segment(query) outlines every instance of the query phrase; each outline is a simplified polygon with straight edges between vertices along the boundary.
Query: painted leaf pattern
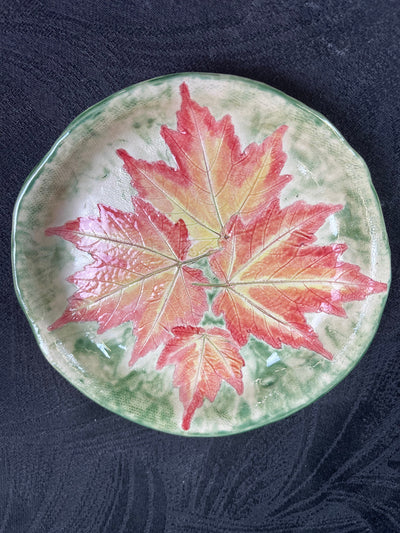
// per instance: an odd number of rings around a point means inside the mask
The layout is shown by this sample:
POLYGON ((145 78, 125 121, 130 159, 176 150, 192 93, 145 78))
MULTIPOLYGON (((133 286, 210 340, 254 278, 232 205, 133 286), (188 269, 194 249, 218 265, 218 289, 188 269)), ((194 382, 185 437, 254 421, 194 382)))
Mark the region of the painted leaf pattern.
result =
POLYGON ((241 370, 244 365, 244 361, 240 355, 238 346, 229 333, 220 328, 211 328, 189 327, 177 327, 173 329, 175 337, 168 341, 159 358, 156 368, 161 369, 165 366, 171 364, 175 365, 174 380, 174 385, 180 389, 180 399, 184 407, 184 413, 182 425, 183 429, 189 429, 191 420, 196 409, 202 405, 205 398, 213 402, 221 386, 222 381, 226 381, 235 389, 238 394, 242 394, 243 390, 242 374, 241 370))
POLYGON ((221 286, 221 290, 214 302, 213 309, 216 314, 223 313, 228 327, 236 341, 242 346, 247 342, 250 332, 275 348, 281 348, 284 343, 296 348, 304 347, 321 354, 328 359, 332 359, 332 354, 324 348, 311 326, 307 324, 304 313, 323 312, 340 316, 346 316, 342 303, 354 300, 363 300, 367 295, 387 289, 385 284, 374 281, 361 273, 359 267, 341 261, 341 256, 347 247, 341 243, 321 247, 313 244, 316 239, 314 234, 328 216, 341 209, 341 205, 328 205, 324 204, 308 205, 301 201, 281 210, 278 200, 274 202, 252 222, 246 225, 236 216, 227 229, 230 238, 222 243, 221 250, 215 253, 209 262, 217 276, 225 281, 221 286))
POLYGON ((191 98, 187 85, 183 82, 181 89, 182 106, 177 113, 177 130, 162 125, 161 135, 176 161, 176 167, 170 167, 163 161, 149 162, 135 158, 123 149, 117 151, 137 193, 132 199, 134 212, 125 212, 100 204, 98 216, 82 217, 46 231, 47 235, 58 235, 93 257, 91 262, 67 279, 77 287, 63 314, 48 329, 53 330, 71 322, 97 321, 99 334, 125 322, 132 321, 135 343, 130 365, 150 353, 159 354, 156 368, 161 371, 166 365, 175 365, 173 383, 179 390, 179 397, 184 409, 182 428, 188 430, 195 412, 206 400, 213 403, 224 381, 241 395, 244 386, 242 374, 244 363, 240 350, 252 335, 277 349, 287 345, 295 349, 302 347, 318 353, 329 360, 333 357, 306 319, 306 313, 323 313, 346 317, 345 303, 385 291, 387 287, 363 274, 358 266, 343 261, 342 256, 347 247, 343 243, 317 244, 316 232, 329 217, 342 209, 342 205, 308 204, 301 200, 282 208, 279 199, 282 189, 293 177, 282 173, 286 158, 282 145, 287 126, 281 125, 260 144, 252 143, 243 151, 229 115, 217 121, 206 107, 202 107, 191 98), (224 318, 226 327, 203 327, 202 320, 206 315, 224 318), (217 280, 208 280, 205 274, 204 262, 208 263, 217 280), (216 293, 210 310, 207 292, 212 289, 216 293))
POLYGON ((99 333, 127 321, 133 320, 136 342, 131 364, 151 350, 156 348, 170 336, 169 330, 176 325, 189 323, 198 324, 208 307, 205 290, 193 283, 207 282, 200 270, 189 267, 184 263, 190 244, 186 227, 182 221, 173 223, 147 203, 136 197, 133 201, 135 213, 126 213, 99 204, 99 217, 79 218, 60 227, 47 230, 48 235, 56 234, 74 243, 76 247, 91 254, 94 260, 81 271, 74 274, 67 279, 79 288, 70 299, 66 311, 49 329, 54 329, 73 321, 98 321, 99 333))
POLYGON ((117 150, 124 163, 125 168, 132 178, 132 185, 138 192, 141 197, 147 199, 158 209, 174 220, 181 219, 185 221, 194 243, 189 255, 199 254, 218 247, 219 238, 224 235, 224 227, 233 214, 241 214, 244 221, 251 219, 259 209, 279 194, 282 189, 290 180, 291 176, 280 174, 287 157, 282 149, 282 138, 287 128, 282 126, 260 144, 252 143, 243 152, 228 114, 217 122, 206 107, 201 107, 191 99, 187 85, 183 83, 181 87, 182 103, 181 109, 177 114, 177 132, 165 126, 161 127, 161 134, 177 162, 177 168, 170 167, 163 161, 151 163, 133 158, 125 150, 117 150))

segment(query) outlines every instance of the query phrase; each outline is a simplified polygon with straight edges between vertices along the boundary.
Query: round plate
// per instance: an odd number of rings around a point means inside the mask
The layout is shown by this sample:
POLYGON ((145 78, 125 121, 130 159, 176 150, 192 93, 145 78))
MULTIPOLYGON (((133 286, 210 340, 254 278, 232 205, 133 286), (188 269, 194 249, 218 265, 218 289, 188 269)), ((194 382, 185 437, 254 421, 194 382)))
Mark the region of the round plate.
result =
POLYGON ((45 357, 70 383, 99 404, 137 423, 175 434, 212 436, 236 433, 276 421, 309 404, 337 384, 356 364, 367 349, 376 330, 385 303, 390 275, 390 253, 380 206, 365 163, 323 116, 267 85, 234 76, 192 73, 167 76, 140 83, 117 93, 84 112, 67 129, 25 183, 15 206, 13 233, 13 263, 16 292, 45 357))

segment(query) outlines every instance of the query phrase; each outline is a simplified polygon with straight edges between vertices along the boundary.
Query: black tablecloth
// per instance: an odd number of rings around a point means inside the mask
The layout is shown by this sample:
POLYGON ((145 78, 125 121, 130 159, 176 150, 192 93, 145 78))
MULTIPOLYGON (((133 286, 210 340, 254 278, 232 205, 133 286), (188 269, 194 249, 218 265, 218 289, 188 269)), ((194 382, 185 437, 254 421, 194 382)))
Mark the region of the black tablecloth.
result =
POLYGON ((222 1, 75 1, 3 0, 1 7, 2 73, 1 268, 0 495, 0 532, 108 533, 131 532, 383 532, 400 531, 399 350, 400 343, 399 302, 400 183, 399 172, 400 5, 398 0, 222 1), (325 114, 367 162, 380 197, 391 243, 394 278, 389 299, 377 336, 359 365, 338 387, 312 405, 282 421, 248 433, 224 438, 184 438, 163 434, 126 421, 91 402, 71 386, 44 360, 14 294, 11 277, 9 237, 13 204, 26 177, 73 118, 83 110, 121 88, 155 76, 182 71, 209 71, 241 75, 268 83, 325 114))

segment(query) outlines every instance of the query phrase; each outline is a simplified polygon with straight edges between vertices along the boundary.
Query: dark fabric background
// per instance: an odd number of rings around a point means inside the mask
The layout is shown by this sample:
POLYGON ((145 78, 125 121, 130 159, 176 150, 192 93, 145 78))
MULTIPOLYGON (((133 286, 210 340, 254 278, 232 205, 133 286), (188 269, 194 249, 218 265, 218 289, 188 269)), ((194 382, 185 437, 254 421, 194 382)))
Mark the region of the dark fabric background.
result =
POLYGON ((400 349, 399 304, 400 181, 399 174, 400 5, 398 0, 222 1, 77 1, 3 0, 1 7, 1 35, 3 53, 1 114, 2 124, 1 216, 0 487, 0 531, 8 533, 236 532, 400 532, 399 353, 400 349), (326 115, 366 160, 382 203, 392 248, 394 282, 376 339, 358 366, 340 385, 313 405, 284 420, 257 430, 232 437, 204 439, 172 437, 131 423, 92 403, 57 374, 42 356, 13 292, 9 254, 12 207, 24 180, 69 123, 81 111, 119 89, 144 79, 179 71, 212 71, 246 76, 275 86, 326 115))

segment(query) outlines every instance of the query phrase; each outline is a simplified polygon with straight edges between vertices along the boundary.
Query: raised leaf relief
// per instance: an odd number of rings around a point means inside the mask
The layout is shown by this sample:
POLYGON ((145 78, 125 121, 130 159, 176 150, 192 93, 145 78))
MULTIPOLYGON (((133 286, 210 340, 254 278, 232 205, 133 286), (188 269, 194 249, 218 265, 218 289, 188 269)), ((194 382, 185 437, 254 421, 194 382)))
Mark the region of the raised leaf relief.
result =
POLYGON ((261 144, 252 143, 243 152, 228 114, 217 122, 206 107, 201 107, 191 99, 187 85, 181 84, 182 104, 181 110, 177 113, 177 132, 165 126, 161 127, 161 134, 177 162, 177 168, 172 168, 162 161, 154 163, 135 159, 122 149, 117 151, 132 179, 131 183, 141 197, 152 203, 155 207, 174 220, 183 219, 187 226, 194 243, 189 255, 196 255, 218 247, 219 238, 224 235, 225 227, 231 216, 240 213, 245 222, 257 214, 258 210, 279 194, 282 189, 290 180, 291 176, 280 174, 286 160, 286 156, 282 149, 282 139, 287 127, 281 126, 261 144))
POLYGON ((334 357, 324 347, 304 317, 304 313, 321 312, 346 317, 343 302, 363 299, 370 294, 386 290, 386 284, 376 282, 361 273, 359 267, 342 261, 341 256, 346 249, 346 245, 336 244, 325 246, 315 246, 315 232, 324 222, 327 217, 342 207, 324 204, 308 205, 301 201, 281 210, 278 201, 273 201, 265 211, 260 213, 255 220, 245 225, 239 217, 234 217, 227 229, 228 239, 224 239, 220 250, 211 257, 210 262, 215 274, 224 282, 218 285, 221 289, 213 304, 213 311, 217 314, 223 313, 228 327, 236 341, 242 346, 247 342, 250 333, 263 340, 275 348, 281 348, 283 343, 296 348, 304 347, 321 354, 328 359, 334 357))
POLYGON ((54 329, 73 321, 97 321, 99 325, 99 334, 126 321, 133 321, 136 339, 135 348, 131 358, 131 364, 169 338, 171 329, 177 325, 198 324, 208 307, 205 289, 195 284, 208 282, 201 271, 190 267, 190 262, 185 261, 190 244, 186 227, 183 221, 173 223, 142 199, 135 197, 133 201, 135 213, 126 213, 99 204, 100 216, 80 218, 61 227, 47 230, 48 235, 56 234, 73 243, 78 248, 91 254, 94 260, 82 270, 69 277, 68 281, 75 284, 78 289, 69 300, 69 304, 64 313, 49 329, 54 329))
POLYGON ((239 395, 243 392, 242 374, 241 370, 244 365, 244 361, 240 355, 238 345, 228 332, 220 328, 214 328, 206 329, 198 327, 187 326, 173 328, 174 338, 168 341, 157 363, 157 368, 160 369, 169 364, 175 365, 174 380, 174 385, 180 389, 180 399, 184 407, 184 413, 182 425, 183 429, 189 429, 191 420, 196 409, 202 405, 205 398, 213 402, 224 380, 233 387, 239 395))
POLYGON ((341 205, 317 204, 312 205, 300 200, 282 209, 279 200, 280 192, 292 177, 282 173, 286 158, 282 143, 287 126, 281 126, 260 144, 252 143, 243 151, 229 115, 217 121, 208 110, 191 99, 187 85, 181 84, 182 105, 177 114, 177 130, 162 126, 161 134, 176 161, 176 167, 170 167, 164 161, 152 162, 136 159, 124 150, 117 151, 137 193, 133 200, 133 212, 125 212, 103 205, 98 205, 99 215, 79 218, 47 231, 47 235, 59 235, 93 258, 91 262, 67 279, 77 287, 64 312, 48 329, 53 330, 70 322, 97 321, 98 333, 131 320, 136 340, 130 363, 158 350, 157 370, 174 364, 174 386, 179 388, 179 397, 183 405, 183 429, 188 430, 195 412, 206 400, 213 402, 224 381, 240 394, 243 390, 241 347, 247 343, 250 334, 278 349, 287 344, 295 349, 306 348, 329 359, 333 357, 306 319, 305 313, 325 313, 345 317, 344 303, 387 290, 386 284, 375 281, 364 275, 358 266, 342 261, 346 244, 318 244, 315 234, 328 218, 341 209, 341 205), (206 328, 201 326, 205 313, 224 317, 226 328, 206 328), (208 279, 200 266, 207 260, 218 281, 208 279), (209 289, 217 291, 210 311, 207 295, 209 289))

